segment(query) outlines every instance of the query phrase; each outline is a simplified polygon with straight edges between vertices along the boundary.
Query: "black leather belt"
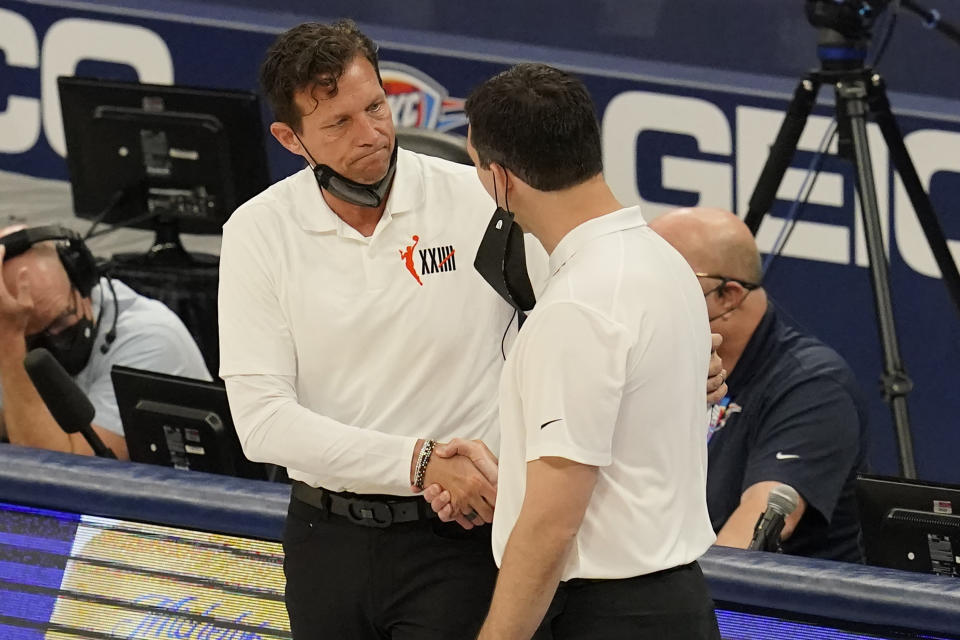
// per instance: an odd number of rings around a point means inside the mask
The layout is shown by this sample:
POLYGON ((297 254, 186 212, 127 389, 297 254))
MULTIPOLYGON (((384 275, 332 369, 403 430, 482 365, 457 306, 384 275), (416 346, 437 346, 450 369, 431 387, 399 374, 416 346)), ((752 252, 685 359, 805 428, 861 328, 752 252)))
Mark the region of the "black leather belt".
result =
POLYGON ((331 492, 322 488, 314 488, 300 481, 292 481, 292 497, 297 500, 320 510, 343 517, 360 526, 383 528, 395 524, 435 518, 436 514, 421 497, 397 498, 331 492))

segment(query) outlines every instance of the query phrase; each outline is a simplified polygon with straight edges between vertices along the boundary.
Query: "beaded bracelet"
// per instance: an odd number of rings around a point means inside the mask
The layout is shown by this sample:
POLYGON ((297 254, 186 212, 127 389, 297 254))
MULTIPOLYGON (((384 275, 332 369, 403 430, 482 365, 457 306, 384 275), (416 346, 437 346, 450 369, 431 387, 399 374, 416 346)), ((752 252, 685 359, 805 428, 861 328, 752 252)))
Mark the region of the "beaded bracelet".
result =
POLYGON ((414 476, 414 485, 419 489, 424 489, 423 485, 427 466, 431 457, 433 450, 436 444, 436 440, 427 440, 422 447, 419 453, 414 476))

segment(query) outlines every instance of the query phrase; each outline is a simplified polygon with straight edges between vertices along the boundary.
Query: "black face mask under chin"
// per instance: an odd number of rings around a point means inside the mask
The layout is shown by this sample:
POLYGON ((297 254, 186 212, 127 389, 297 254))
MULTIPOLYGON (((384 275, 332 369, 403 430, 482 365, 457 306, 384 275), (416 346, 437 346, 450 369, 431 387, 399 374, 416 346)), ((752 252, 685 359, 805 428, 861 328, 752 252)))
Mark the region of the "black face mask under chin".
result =
POLYGON ((319 164, 314 160, 312 155, 297 135, 298 141, 314 165, 313 170, 317 182, 320 187, 343 201, 359 206, 374 208, 380 206, 391 185, 396 169, 398 146, 395 140, 393 150, 387 171, 383 178, 372 184, 365 184, 354 181, 340 174, 327 165, 319 164))
POLYGON ((513 214, 503 207, 497 206, 478 248, 474 264, 475 268, 489 285, 524 317, 523 312, 531 310, 535 303, 535 295, 527 272, 523 233, 519 224, 515 223, 513 214))
POLYGON ((28 350, 42 347, 48 350, 54 358, 66 371, 70 376, 76 376, 84 369, 89 361, 96 336, 95 326, 92 320, 82 316, 76 323, 55 335, 44 333, 29 337, 26 342, 28 350))

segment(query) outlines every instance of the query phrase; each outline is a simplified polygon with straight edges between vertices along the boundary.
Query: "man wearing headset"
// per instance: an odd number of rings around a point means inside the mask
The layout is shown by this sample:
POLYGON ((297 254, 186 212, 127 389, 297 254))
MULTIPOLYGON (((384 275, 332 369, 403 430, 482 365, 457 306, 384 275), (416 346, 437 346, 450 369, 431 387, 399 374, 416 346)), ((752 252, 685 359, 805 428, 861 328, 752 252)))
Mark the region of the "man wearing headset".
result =
POLYGON ((211 379, 198 347, 179 318, 161 302, 141 296, 120 282, 99 276, 93 257, 78 235, 60 227, 18 228, 0 230, 0 385, 2 392, 0 431, 13 444, 92 456, 93 451, 80 434, 66 434, 53 419, 22 365, 27 350, 45 347, 68 372, 95 407, 94 430, 119 459, 129 459, 110 374, 113 364, 196 378, 211 379))

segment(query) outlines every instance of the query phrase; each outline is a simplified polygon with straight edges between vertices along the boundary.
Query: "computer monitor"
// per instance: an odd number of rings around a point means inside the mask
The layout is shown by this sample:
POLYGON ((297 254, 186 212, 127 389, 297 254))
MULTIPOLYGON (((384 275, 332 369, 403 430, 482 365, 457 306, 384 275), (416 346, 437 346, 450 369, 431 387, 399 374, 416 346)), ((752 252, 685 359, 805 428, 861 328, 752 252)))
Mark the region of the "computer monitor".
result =
POLYGON ((251 462, 244 456, 231 418, 225 388, 218 383, 151 372, 123 366, 113 366, 111 375, 131 461, 255 479, 273 479, 266 465, 251 462))
POLYGON ((950 576, 960 576, 960 486, 931 483, 880 476, 860 476, 857 481, 857 494, 867 563, 871 565, 950 576))
POLYGON ((79 217, 110 224, 154 230, 157 235, 150 260, 176 264, 191 262, 181 246, 178 233, 219 234, 223 223, 238 206, 267 187, 270 183, 259 99, 252 92, 135 83, 63 76, 58 81, 70 177, 75 211, 79 217))

